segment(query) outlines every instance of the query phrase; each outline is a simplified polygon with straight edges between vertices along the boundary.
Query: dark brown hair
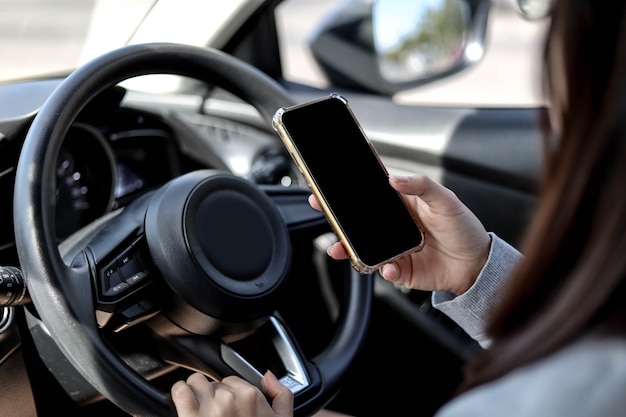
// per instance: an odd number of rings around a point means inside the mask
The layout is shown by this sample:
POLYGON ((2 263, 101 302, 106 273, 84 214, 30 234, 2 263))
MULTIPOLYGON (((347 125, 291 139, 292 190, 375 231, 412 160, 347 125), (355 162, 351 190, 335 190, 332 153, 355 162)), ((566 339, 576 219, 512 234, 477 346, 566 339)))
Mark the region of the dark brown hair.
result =
POLYGON ((460 391, 494 380, 512 370, 548 355, 580 336, 595 329, 614 334, 626 335, 626 129, 626 1, 557 0, 554 6, 544 52, 544 82, 547 95, 552 103, 552 119, 559 128, 556 135, 546 130, 544 171, 536 213, 522 243, 525 258, 512 276, 501 304, 490 321, 487 330, 493 340, 493 346, 479 355, 466 369, 466 379, 460 391))

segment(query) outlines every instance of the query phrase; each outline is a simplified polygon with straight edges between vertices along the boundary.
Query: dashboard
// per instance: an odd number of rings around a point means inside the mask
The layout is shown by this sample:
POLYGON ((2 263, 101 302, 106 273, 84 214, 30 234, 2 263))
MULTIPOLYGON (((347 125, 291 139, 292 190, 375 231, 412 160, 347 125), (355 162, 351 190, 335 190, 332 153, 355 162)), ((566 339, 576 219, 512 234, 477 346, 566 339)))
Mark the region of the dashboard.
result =
MULTIPOLYGON (((152 103, 147 106, 128 104, 127 91, 118 86, 103 92, 86 107, 72 124, 58 153, 56 168, 55 222, 57 240, 61 241, 89 223, 107 213, 124 206, 141 194, 145 193, 184 173, 197 169, 209 168, 229 171, 259 183, 290 185, 298 180, 288 157, 273 134, 254 125, 198 113, 197 109, 165 110, 152 103)), ((0 109, 0 191, 5 198, 5 204, 0 206, 0 265, 18 265, 14 244, 12 201, 14 178, 20 150, 34 116, 36 103, 30 103, 30 108, 18 101, 24 107, 21 111, 15 106, 0 109)), ((5 103, 10 101, 2 95, 11 94, 0 86, 0 98, 5 103)))

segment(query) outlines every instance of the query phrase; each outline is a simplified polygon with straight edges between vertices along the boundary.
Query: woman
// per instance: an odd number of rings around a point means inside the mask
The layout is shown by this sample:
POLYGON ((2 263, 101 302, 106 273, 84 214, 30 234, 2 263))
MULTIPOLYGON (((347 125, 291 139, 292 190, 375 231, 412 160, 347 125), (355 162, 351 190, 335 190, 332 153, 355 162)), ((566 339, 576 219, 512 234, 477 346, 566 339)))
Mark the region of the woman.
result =
MULTIPOLYGON (((433 290, 433 305, 450 316, 486 348, 468 367, 458 395, 438 411, 437 417, 474 416, 626 416, 626 195, 624 188, 626 171, 626 1, 555 0, 544 53, 544 83, 551 106, 545 137, 545 164, 538 207, 522 245, 523 257, 495 235, 487 233, 478 220, 449 190, 423 176, 391 178, 391 185, 406 197, 426 228, 427 240, 423 251, 381 268, 383 278, 413 289, 433 290)), ((171 392, 180 417, 221 415, 240 416, 292 416, 293 397, 269 372, 263 379, 266 394, 273 400, 270 407, 261 392, 241 379, 232 377, 213 384, 200 375, 194 375, 186 382, 175 383, 171 392)), ((346 259, 346 253, 339 243, 327 249, 334 259, 346 259)), ((312 207, 319 207, 311 197, 312 207)))

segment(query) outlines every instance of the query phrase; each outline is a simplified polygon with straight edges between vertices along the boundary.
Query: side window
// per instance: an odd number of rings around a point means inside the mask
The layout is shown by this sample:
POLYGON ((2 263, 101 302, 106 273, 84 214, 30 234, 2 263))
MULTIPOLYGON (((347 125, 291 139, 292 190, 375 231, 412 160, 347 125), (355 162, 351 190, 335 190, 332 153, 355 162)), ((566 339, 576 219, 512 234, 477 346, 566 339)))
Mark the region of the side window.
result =
POLYGON ((341 0, 285 0, 276 8, 276 17, 284 76, 289 81, 317 87, 328 87, 328 82, 315 62, 308 46, 308 41, 320 22, 336 7, 340 4, 341 0))
MULTIPOLYGON (((455 75, 420 87, 398 93, 393 97, 396 101, 407 104, 513 107, 535 106, 543 104, 541 88, 539 83, 543 37, 548 21, 528 21, 516 12, 513 0, 492 0, 486 36, 485 53, 479 62, 455 75)), ((285 77, 290 81, 320 87, 329 87, 329 82, 316 63, 307 44, 315 31, 333 9, 350 2, 362 4, 362 0, 287 0, 277 8, 277 23, 285 77)), ((404 0, 397 0, 401 5, 404 0)))

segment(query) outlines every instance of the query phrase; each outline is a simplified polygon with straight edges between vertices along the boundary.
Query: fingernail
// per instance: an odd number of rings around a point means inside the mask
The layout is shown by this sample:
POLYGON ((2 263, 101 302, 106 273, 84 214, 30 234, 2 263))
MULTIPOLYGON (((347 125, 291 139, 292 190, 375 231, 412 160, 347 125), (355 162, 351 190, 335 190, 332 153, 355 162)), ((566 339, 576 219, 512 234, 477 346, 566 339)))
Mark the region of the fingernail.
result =
POLYGON ((409 177, 405 176, 397 175, 393 175, 391 178, 400 183, 408 183, 409 181, 409 177))

